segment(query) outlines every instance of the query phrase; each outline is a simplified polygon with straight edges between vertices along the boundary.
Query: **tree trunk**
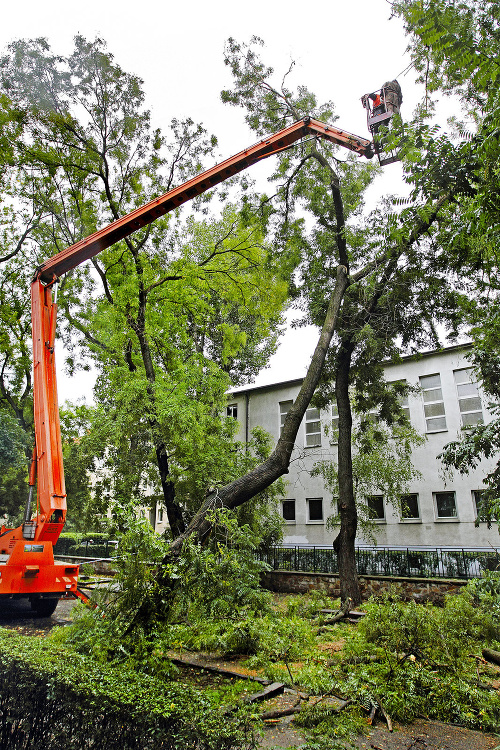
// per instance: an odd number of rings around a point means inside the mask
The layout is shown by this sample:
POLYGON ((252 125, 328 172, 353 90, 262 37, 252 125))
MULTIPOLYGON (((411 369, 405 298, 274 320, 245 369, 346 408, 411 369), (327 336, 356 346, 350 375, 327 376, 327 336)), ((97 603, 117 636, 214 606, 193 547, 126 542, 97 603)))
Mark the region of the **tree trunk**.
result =
MULTIPOLYGON (((146 314, 145 310, 146 302, 146 295, 141 291, 139 308, 136 320, 129 319, 129 323, 137 336, 139 343, 146 376, 148 382, 147 391, 151 406, 151 411, 148 417, 148 422, 152 430, 155 451, 162 489, 164 503, 171 532, 174 539, 184 533, 186 529, 181 507, 175 498, 175 487, 170 477, 167 449, 161 435, 161 429, 156 416, 155 381, 156 377, 154 365, 149 343, 146 334, 145 326, 146 314)), ((138 269, 139 278, 142 272, 139 264, 138 269)))
POLYGON ((160 442, 155 447, 156 454, 166 512, 173 539, 184 533, 186 529, 181 507, 175 500, 175 488, 170 476, 169 470, 167 449, 164 443, 160 442))
POLYGON ((340 531, 335 543, 335 547, 338 557, 341 599, 343 603, 351 598, 353 605, 361 604, 361 594, 357 574, 355 551, 355 541, 357 529, 357 512, 354 493, 352 465, 352 417, 348 387, 352 353, 355 345, 350 341, 343 341, 339 350, 336 374, 336 394, 339 422, 338 451, 339 513, 341 522, 340 531))

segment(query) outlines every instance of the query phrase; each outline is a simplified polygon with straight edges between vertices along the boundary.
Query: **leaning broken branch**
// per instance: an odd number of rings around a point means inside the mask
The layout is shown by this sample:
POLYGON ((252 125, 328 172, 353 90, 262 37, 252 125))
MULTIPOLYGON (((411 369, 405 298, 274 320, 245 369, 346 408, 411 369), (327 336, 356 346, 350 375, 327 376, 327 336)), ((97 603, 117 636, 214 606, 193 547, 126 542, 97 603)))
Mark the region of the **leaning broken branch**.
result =
POLYGON ((350 282, 345 266, 340 265, 337 269, 335 286, 331 295, 322 330, 304 381, 298 395, 286 417, 281 435, 274 450, 268 458, 245 475, 210 494, 192 520, 185 533, 174 540, 169 548, 168 557, 179 555, 186 540, 194 536, 202 541, 209 533, 211 526, 209 518, 210 511, 217 507, 235 509, 265 489, 283 475, 287 473, 297 434, 304 415, 319 382, 329 346, 336 328, 343 299, 350 282))

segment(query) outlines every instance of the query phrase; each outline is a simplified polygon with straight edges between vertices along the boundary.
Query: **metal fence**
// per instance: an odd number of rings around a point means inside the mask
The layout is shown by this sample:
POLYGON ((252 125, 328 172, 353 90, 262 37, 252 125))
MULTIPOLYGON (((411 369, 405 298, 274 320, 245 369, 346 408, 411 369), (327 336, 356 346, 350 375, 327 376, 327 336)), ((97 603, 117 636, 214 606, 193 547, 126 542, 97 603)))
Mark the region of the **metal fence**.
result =
MULTIPOLYGON (((373 575, 407 577, 452 578, 468 579, 482 577, 486 571, 494 571, 500 568, 500 557, 499 550, 491 549, 472 550, 466 549, 447 549, 443 548, 429 549, 413 548, 409 547, 403 548, 360 547, 355 550, 358 575, 373 575)), ((332 547, 297 547, 277 547, 266 550, 261 550, 257 553, 259 559, 269 564, 272 569, 277 570, 338 574, 338 563, 336 554, 332 547)))
MULTIPOLYGON (((406 577, 451 578, 468 579, 482 577, 486 571, 500 570, 500 549, 465 549, 401 547, 393 548, 373 546, 356 548, 356 562, 359 575, 372 575, 406 577)), ((338 563, 336 554, 332 547, 316 546, 296 546, 294 547, 276 547, 256 552, 257 557, 275 570, 338 574, 338 563)), ((56 555, 65 555, 92 559, 115 557, 118 544, 117 540, 89 539, 77 542, 75 540, 61 537, 56 544, 54 551, 56 555)))

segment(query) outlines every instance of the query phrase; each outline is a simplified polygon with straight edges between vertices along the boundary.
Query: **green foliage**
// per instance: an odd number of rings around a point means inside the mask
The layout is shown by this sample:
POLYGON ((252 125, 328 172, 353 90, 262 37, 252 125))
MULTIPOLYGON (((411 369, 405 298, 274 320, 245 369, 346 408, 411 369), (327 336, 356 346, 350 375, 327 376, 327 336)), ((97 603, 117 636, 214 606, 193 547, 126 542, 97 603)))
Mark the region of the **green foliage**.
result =
MULTIPOLYGON (((377 528, 373 521, 373 514, 366 501, 370 495, 383 494, 385 500, 391 504, 397 512, 401 512, 404 495, 408 493, 413 481, 420 478, 421 473, 412 466, 412 453, 415 447, 425 442, 425 438, 419 434, 407 423, 399 424, 395 422, 388 427, 381 421, 362 419, 359 428, 353 429, 353 446, 352 467, 359 522, 365 533, 374 538, 377 528)), ((313 475, 320 475, 334 498, 339 496, 338 467, 336 463, 324 460, 315 464, 313 475)), ((328 518, 327 523, 330 528, 334 528, 340 524, 340 514, 336 513, 328 518)))
POLYGON ((286 616, 291 617, 295 616, 307 619, 312 619, 319 615, 322 609, 336 609, 339 603, 339 599, 333 599, 325 594, 323 591, 313 589, 305 595, 289 596, 286 599, 284 611, 286 616))
MULTIPOLYGON (((488 397, 492 397, 491 411, 494 419, 490 424, 474 426, 449 445, 442 456, 446 467, 466 473, 477 466, 482 457, 494 456, 498 452, 500 428, 497 405, 498 389, 499 310, 498 305, 499 229, 498 225, 500 160, 500 80, 498 24, 500 19, 498 3, 491 0, 472 2, 401 0, 393 4, 394 12, 404 19, 410 42, 409 47, 415 67, 425 85, 425 99, 420 109, 420 115, 425 115, 432 109, 431 98, 443 92, 458 98, 461 110, 450 123, 454 131, 452 137, 434 132, 421 124, 413 130, 406 169, 416 191, 434 190, 446 179, 445 172, 458 186, 456 206, 448 212, 434 240, 452 267, 468 273, 460 287, 469 293, 460 302, 462 319, 471 327, 474 344, 472 359, 488 397), (418 163, 410 156, 419 139, 425 142, 427 159, 418 163)), ((500 470, 498 466, 488 475, 479 519, 491 523, 498 515, 500 492, 500 470)))
POLYGON ((349 695, 355 695, 360 702, 377 701, 378 696, 392 718, 405 722, 422 715, 475 728, 497 730, 500 720, 500 702, 497 696, 477 682, 476 664, 473 655, 485 643, 495 643, 499 635, 498 620, 488 607, 489 602, 484 599, 484 607, 473 601, 473 586, 463 594, 448 597, 443 608, 406 603, 394 595, 372 600, 366 605, 367 615, 348 638, 344 651, 348 675, 336 685, 349 695), (355 656, 368 662, 354 669, 347 665, 355 656))
POLYGON ((305 746, 306 750, 324 750, 332 748, 336 750, 342 750, 347 747, 355 747, 350 742, 347 746, 345 743, 355 736, 366 733, 366 723, 359 708, 339 713, 335 706, 320 702, 310 706, 305 706, 295 721, 297 725, 309 730, 310 739, 305 746))
MULTIPOLYGON (((223 195, 224 206, 210 215, 205 203, 213 194, 192 203, 189 220, 174 212, 101 253, 90 268, 81 266, 60 282, 61 335, 69 352, 67 364, 71 373, 94 366, 98 373, 94 411, 74 410, 74 425, 64 424, 69 501, 75 528, 83 529, 96 514, 105 515, 111 503, 146 505, 146 496, 163 497, 174 535, 180 531, 171 521, 181 507, 188 521, 209 488, 234 478, 232 443, 234 425, 223 416, 228 383, 252 379, 276 349, 288 277, 276 262, 269 263, 270 249, 259 221, 243 220, 223 195), (84 475, 92 468, 96 480, 92 498, 84 475)), ((34 270, 45 257, 72 244, 201 171, 205 158, 212 156, 217 140, 191 120, 172 120, 168 136, 152 129, 140 78, 121 69, 101 38, 91 42, 78 35, 69 56, 56 55, 44 39, 13 42, 0 62, 0 82, 9 97, 2 97, 1 135, 18 134, 5 160, 8 167, 0 215, 0 259, 4 281, 0 303, 0 344, 2 399, 28 432, 31 428, 29 306, 25 291, 34 270)))
POLYGON ((30 451, 29 438, 19 424, 20 423, 5 410, 0 410, 0 515, 7 515, 7 523, 14 524, 28 496, 27 469, 27 455, 30 451))
POLYGON ((63 631, 59 637, 82 653, 91 653, 98 662, 122 664, 152 674, 171 676, 172 667, 166 655, 168 647, 232 651, 242 649, 252 651, 251 642, 258 635, 252 623, 253 618, 269 612, 270 594, 260 587, 260 573, 268 567, 254 559, 255 539, 248 526, 240 527, 237 520, 226 512, 214 511, 213 534, 209 544, 204 547, 187 541, 181 556, 174 561, 167 559, 167 542, 155 533, 147 521, 136 517, 133 508, 120 509, 123 532, 120 538, 116 561, 117 573, 110 587, 94 594, 96 609, 81 606, 76 611, 73 625, 63 631), (161 580, 168 575, 169 589, 162 587, 161 580), (158 577, 158 570, 162 570, 163 578, 158 577))
POLYGON ((156 598, 161 601, 162 594, 158 585, 155 566, 159 564, 166 552, 166 542, 155 533, 148 521, 138 518, 132 508, 120 509, 122 520, 123 532, 120 538, 115 565, 117 571, 110 588, 94 592, 96 608, 81 606, 76 611, 73 625, 60 636, 83 653, 92 653, 97 661, 128 664, 136 668, 147 663, 149 671, 169 674, 171 670, 169 662, 155 648, 156 625, 152 619, 148 624, 146 633, 142 621, 135 623, 137 613, 144 604, 156 598))
POLYGON ((254 551, 259 541, 248 526, 240 526, 237 519, 225 511, 215 510, 211 517, 212 530, 210 544, 203 547, 191 540, 185 542, 181 559, 167 566, 169 577, 179 582, 173 616, 182 614, 190 620, 209 619, 229 621, 267 611, 271 595, 260 587, 260 574, 269 567, 255 558, 254 551))
POLYGON ((172 750, 195 746, 208 750, 254 747, 247 717, 240 711, 236 711, 222 721, 219 709, 220 698, 180 682, 173 683, 122 665, 118 668, 97 663, 93 657, 58 646, 57 641, 20 636, 11 631, 1 631, 0 636, 0 677, 3 699, 1 720, 3 732, 8 727, 8 747, 16 750, 45 747, 49 750, 62 747, 122 747, 130 750, 163 747, 172 750))

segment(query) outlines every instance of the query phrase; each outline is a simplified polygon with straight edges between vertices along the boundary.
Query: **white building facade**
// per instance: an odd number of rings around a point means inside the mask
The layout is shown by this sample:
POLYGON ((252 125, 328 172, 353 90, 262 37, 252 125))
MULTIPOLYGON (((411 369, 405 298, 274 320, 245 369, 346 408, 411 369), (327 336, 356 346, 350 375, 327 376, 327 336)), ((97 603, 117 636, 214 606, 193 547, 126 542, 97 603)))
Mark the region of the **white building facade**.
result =
MULTIPOLYGON (((413 450, 413 464, 422 476, 407 489, 404 516, 384 499, 383 492, 370 497, 369 503, 376 520, 376 537, 378 544, 391 546, 466 547, 500 547, 500 536, 496 524, 489 530, 486 523, 475 525, 477 503, 484 485, 484 477, 495 465, 499 457, 482 461, 478 468, 465 477, 455 473, 445 476, 441 462, 437 457, 448 443, 456 439, 468 427, 481 422, 488 423, 491 419, 484 396, 475 380, 467 358, 468 346, 458 346, 405 358, 384 368, 386 381, 405 381, 417 389, 409 395, 404 407, 415 430, 427 437, 425 443, 413 450)), ((286 495, 281 501, 281 512, 286 522, 284 544, 331 545, 337 532, 326 529, 326 519, 335 513, 332 495, 326 490, 321 477, 312 477, 310 472, 316 462, 323 459, 336 461, 336 447, 326 429, 327 425, 335 423, 336 407, 323 410, 308 409, 298 434, 289 473, 286 477, 286 495)), ((228 397, 228 415, 238 419, 237 439, 246 442, 255 426, 263 427, 276 442, 287 411, 303 384, 301 379, 259 387, 248 387, 232 391, 228 397)), ((370 543, 361 536, 357 540, 359 544, 370 543)))

